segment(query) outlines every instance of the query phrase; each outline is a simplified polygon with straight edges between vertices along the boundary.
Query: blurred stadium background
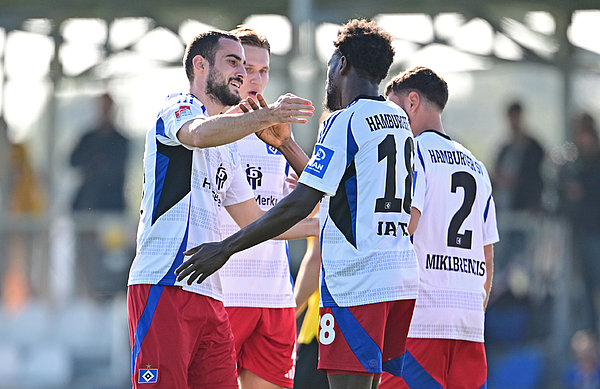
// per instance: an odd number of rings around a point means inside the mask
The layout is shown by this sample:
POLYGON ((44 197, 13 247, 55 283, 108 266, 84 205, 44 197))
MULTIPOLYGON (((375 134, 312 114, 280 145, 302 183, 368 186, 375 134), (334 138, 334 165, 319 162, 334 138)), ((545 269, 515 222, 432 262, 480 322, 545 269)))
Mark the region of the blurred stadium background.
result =
MULTIPOLYGON (((544 186, 541 211, 533 213, 498 209, 500 236, 519 235, 521 244, 500 243, 496 250, 496 275, 486 328, 490 389, 565 388, 565 372, 574 361, 570 338, 589 321, 582 309, 585 291, 573 258, 569 226, 560 213, 558 190, 561 165, 573 158, 572 132, 574 115, 585 110, 598 119, 600 115, 600 5, 597 0, 498 0, 422 1, 384 0, 372 2, 349 0, 188 1, 0 0, 0 388, 125 388, 129 386, 129 352, 125 299, 127 271, 133 257, 141 187, 144 138, 166 93, 188 88, 180 63, 186 44, 196 33, 209 28, 231 29, 243 22, 269 38, 272 48, 270 83, 266 95, 268 102, 289 91, 312 100, 319 111, 324 93, 326 65, 338 27, 352 17, 373 18, 395 38, 396 55, 390 76, 415 64, 429 66, 449 81, 450 99, 444 117, 447 131, 484 161, 491 173, 501 144, 509 138, 505 109, 510 100, 522 101, 526 126, 547 152, 543 167, 544 186), (97 98, 108 91, 115 101, 115 124, 130 141, 125 183, 126 207, 124 212, 72 211, 71 204, 81 177, 68 163, 71 152, 83 134, 97 122, 97 98)), ((295 136, 309 155, 318 131, 318 114, 305 126, 295 128, 295 136)), ((303 253, 303 241, 291 244, 291 261, 294 272, 303 253)))

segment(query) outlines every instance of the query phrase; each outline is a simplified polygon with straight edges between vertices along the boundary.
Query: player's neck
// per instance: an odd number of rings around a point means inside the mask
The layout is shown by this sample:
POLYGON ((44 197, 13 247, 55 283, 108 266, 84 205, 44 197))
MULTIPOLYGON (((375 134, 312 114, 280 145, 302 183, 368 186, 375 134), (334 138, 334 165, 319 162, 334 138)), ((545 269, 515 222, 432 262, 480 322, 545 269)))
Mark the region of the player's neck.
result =
MULTIPOLYGON (((379 96, 378 85, 372 82, 361 77, 355 76, 349 76, 344 80, 342 92, 342 107, 347 107, 351 103, 358 97, 362 95, 369 96, 379 96)), ((351 72, 355 70, 352 69, 351 72)))
POLYGON ((416 136, 427 130, 432 130, 442 134, 446 135, 441 119, 440 115, 433 115, 426 117, 422 118, 412 130, 415 137, 416 136))
POLYGON ((227 108, 219 101, 215 98, 206 94, 204 90, 206 88, 201 88, 194 84, 192 84, 190 88, 190 93, 198 99, 205 107, 209 116, 213 116, 222 113, 227 108))

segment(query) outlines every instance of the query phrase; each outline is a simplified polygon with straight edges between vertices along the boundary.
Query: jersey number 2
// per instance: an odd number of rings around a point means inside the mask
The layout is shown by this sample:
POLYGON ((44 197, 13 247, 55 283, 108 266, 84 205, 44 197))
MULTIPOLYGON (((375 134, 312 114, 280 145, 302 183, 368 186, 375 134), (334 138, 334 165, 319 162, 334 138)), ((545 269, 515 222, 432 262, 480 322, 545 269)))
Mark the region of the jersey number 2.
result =
POLYGON ((452 174, 451 183, 451 192, 456 193, 458 187, 462 187, 464 191, 464 199, 462 204, 451 220, 448 230, 447 241, 447 245, 450 247, 455 247, 467 249, 470 249, 472 245, 472 230, 465 230, 464 234, 459 234, 459 230, 465 220, 471 212, 475 200, 476 192, 476 182, 474 177, 470 174, 466 172, 456 172, 452 174))
POLYGON ((414 171, 412 163, 412 159, 414 147, 412 138, 408 137, 405 142, 404 149, 404 159, 407 175, 405 179, 404 198, 396 198, 396 154, 397 154, 395 137, 390 133, 378 146, 378 161, 386 160, 386 177, 384 197, 376 199, 375 208, 375 212, 390 213, 399 213, 403 210, 410 215, 410 210, 412 201, 411 194, 414 171))

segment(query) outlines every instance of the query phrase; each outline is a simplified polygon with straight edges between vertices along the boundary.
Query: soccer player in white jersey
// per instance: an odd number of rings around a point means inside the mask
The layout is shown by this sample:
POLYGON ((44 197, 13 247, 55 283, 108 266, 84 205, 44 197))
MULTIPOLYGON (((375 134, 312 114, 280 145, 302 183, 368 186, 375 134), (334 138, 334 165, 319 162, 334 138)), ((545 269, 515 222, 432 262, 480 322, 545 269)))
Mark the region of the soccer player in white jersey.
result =
MULTIPOLYGON (((295 342, 296 334, 295 303, 288 260, 287 242, 279 240, 270 240, 233 256, 219 272, 222 282, 224 302, 234 337, 240 385, 241 389, 289 388, 293 386, 295 359, 295 342)), ((263 142, 253 133, 234 143, 239 152, 242 169, 253 191, 257 204, 264 210, 268 210, 289 192, 286 182, 289 166, 281 153, 263 142)), ((248 27, 240 26, 231 32, 240 39, 246 58, 245 67, 247 75, 240 89, 241 98, 255 98, 264 91, 269 79, 270 46, 267 40, 248 27)), ((227 237, 239 230, 238 225, 223 209, 220 213, 222 238, 227 237)))
POLYGON ((413 172, 413 140, 406 115, 400 108, 378 95, 379 82, 386 76, 394 54, 390 36, 372 22, 356 19, 348 22, 338 33, 334 53, 329 61, 326 92, 326 107, 335 112, 324 122, 312 157, 302 174, 296 189, 257 221, 221 242, 205 244, 190 251, 195 254, 177 269, 178 279, 201 282, 223 265, 231 255, 277 235, 309 214, 324 195, 331 196, 326 217, 321 219, 322 252, 319 368, 326 371, 331 389, 352 388, 368 389, 377 387, 382 369, 400 374, 406 338, 418 288, 418 264, 407 230, 411 202, 410 197, 413 172))
POLYGON ((486 388, 487 366, 484 345, 484 315, 491 288, 493 272, 493 244, 498 241, 495 208, 490 180, 485 166, 466 148, 446 135, 442 124, 441 115, 448 98, 448 87, 446 82, 429 68, 416 67, 395 77, 386 87, 386 96, 405 110, 408 115, 416 143, 415 172, 411 218, 408 230, 413 236, 419 263, 420 287, 408 337, 402 379, 383 374, 381 389, 400 388, 432 388, 471 389, 486 388))
MULTIPOLYGON (((128 284, 128 316, 132 354, 131 363, 133 388, 238 388, 233 338, 222 299, 221 282, 218 273, 202 284, 192 286, 176 281, 174 270, 181 264, 186 248, 220 239, 218 210, 224 206, 241 226, 248 224, 264 213, 257 206, 245 176, 235 148, 228 144, 260 129, 261 139, 267 139, 300 170, 307 160, 296 160, 298 146, 277 123, 303 123, 313 113, 310 101, 290 95, 282 96, 275 104, 258 107, 249 113, 222 114, 227 108, 240 102, 239 90, 246 77, 244 51, 237 37, 228 33, 210 31, 199 35, 188 46, 184 60, 185 70, 190 82, 190 94, 170 94, 158 115, 155 126, 148 132, 144 160, 144 189, 138 233, 136 256, 131 267, 128 284)), ((281 238, 299 237, 318 232, 318 225, 310 220, 295 227, 281 238)))

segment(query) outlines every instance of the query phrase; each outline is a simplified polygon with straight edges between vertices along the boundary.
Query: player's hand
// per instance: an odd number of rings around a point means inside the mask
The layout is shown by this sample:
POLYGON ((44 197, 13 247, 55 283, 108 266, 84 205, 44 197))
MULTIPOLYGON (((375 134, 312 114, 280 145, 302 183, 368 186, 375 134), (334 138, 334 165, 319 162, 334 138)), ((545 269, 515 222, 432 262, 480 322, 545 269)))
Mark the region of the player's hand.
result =
MULTIPOLYGON (((264 142, 271 146, 278 148, 286 141, 291 138, 291 123, 278 123, 256 132, 256 135, 264 142)), ((258 105, 252 98, 248 98, 246 102, 253 110, 264 109, 268 109, 268 105, 261 94, 257 94, 258 105)), ((245 104, 240 104, 240 108, 244 111, 244 109, 248 109, 245 104)))
MULTIPOLYGON (((312 117, 314 113, 314 108, 311 101, 289 93, 279 97, 276 102, 267 106, 261 108, 268 110, 273 124, 280 123, 307 123, 307 117, 312 117)), ((262 99, 262 95, 258 94, 256 99, 262 99)))
POLYGON ((186 284, 191 285, 197 279, 198 284, 202 283, 205 279, 221 268, 227 261, 231 255, 226 253, 221 242, 213 242, 200 245, 183 253, 187 256, 191 254, 191 257, 176 269, 177 281, 181 281, 189 276, 186 284))
POLYGON ((289 185, 290 189, 293 190, 295 189, 298 183, 299 177, 294 173, 290 173, 290 174, 285 180, 289 185))

